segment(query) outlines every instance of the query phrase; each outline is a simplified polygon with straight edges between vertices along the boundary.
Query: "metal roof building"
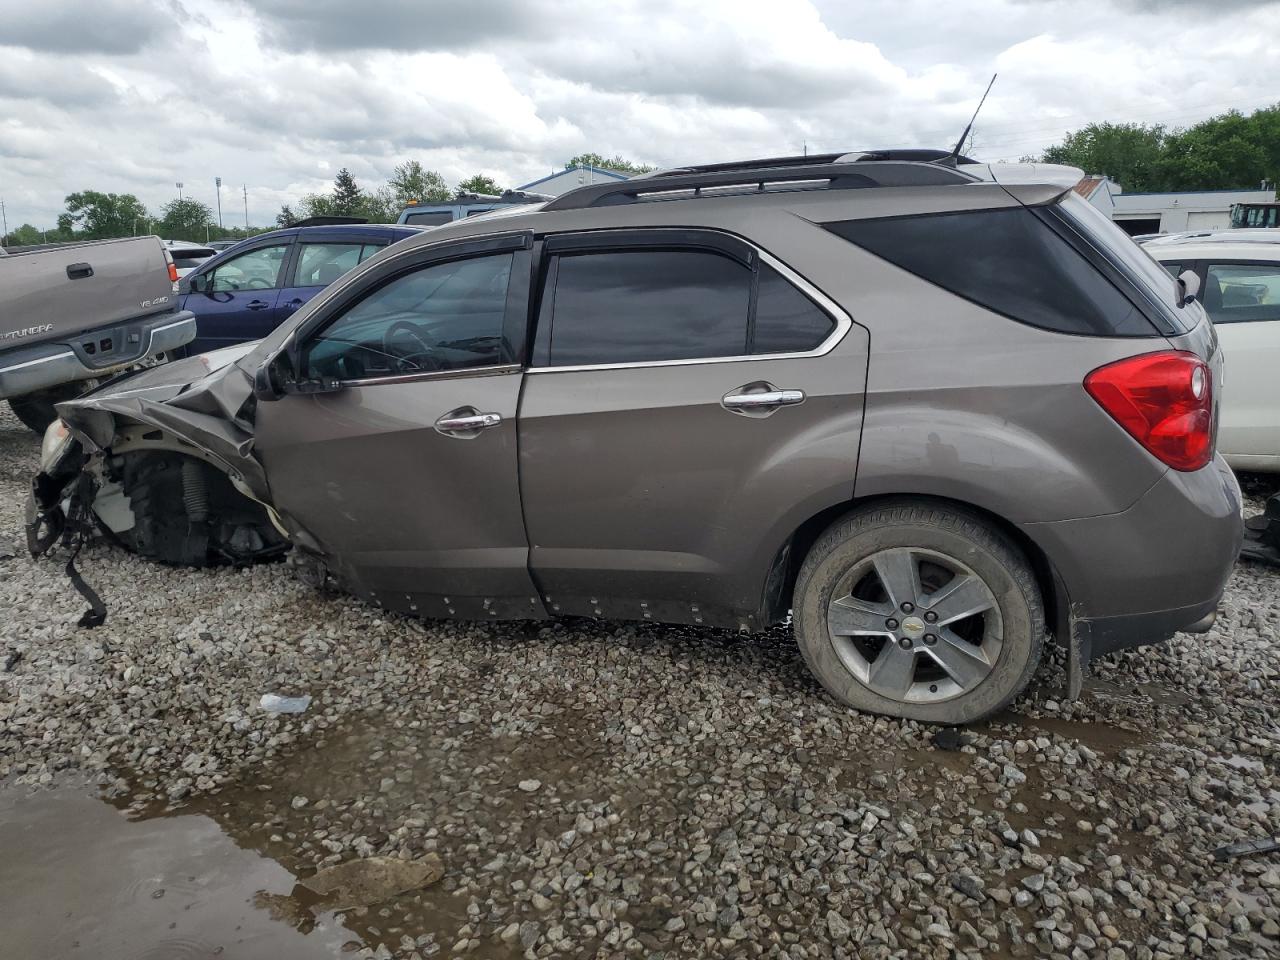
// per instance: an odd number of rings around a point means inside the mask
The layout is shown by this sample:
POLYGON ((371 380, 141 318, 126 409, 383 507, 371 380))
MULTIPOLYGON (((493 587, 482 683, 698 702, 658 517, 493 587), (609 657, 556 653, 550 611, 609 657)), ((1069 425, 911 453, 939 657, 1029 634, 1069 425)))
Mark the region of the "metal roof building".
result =
POLYGON ((630 179, 627 175, 608 169, 585 165, 552 172, 544 177, 522 185, 516 189, 553 196, 557 196, 582 186, 630 179))

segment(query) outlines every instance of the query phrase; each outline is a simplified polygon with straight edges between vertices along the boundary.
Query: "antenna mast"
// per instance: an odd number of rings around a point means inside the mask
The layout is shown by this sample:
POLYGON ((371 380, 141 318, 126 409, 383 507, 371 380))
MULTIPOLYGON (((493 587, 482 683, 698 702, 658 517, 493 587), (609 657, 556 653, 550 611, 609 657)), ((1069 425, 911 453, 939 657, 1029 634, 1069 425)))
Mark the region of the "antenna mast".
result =
POLYGON ((952 152, 950 159, 952 165, 956 164, 960 155, 965 142, 969 135, 974 122, 984 103, 998 75, 993 73, 992 77, 970 120, 952 152))

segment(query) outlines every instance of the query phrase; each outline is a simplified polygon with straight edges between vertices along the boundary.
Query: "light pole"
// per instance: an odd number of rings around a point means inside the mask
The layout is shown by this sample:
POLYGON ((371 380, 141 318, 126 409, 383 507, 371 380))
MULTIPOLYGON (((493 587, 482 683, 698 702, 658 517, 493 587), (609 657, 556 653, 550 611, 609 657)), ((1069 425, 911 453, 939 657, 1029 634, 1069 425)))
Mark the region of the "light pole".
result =
POLYGON ((222 178, 220 177, 215 177, 215 181, 217 196, 217 208, 219 225, 220 231, 223 225, 222 220, 220 197, 222 178))
POLYGON ((247 185, 242 185, 242 190, 244 199, 245 221, 245 227, 247 231, 249 227, 249 220, 247 202, 247 185))
POLYGON ((175 185, 178 191, 178 197, 180 201, 183 199, 182 192, 183 186, 183 182, 176 182, 175 185))

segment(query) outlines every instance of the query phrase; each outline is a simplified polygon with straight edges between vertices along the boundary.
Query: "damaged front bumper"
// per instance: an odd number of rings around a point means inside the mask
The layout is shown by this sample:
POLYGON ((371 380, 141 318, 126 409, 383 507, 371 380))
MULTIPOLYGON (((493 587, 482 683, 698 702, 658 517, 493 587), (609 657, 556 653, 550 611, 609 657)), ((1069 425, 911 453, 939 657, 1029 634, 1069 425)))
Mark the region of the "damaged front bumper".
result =
POLYGON ((254 346, 248 345, 170 363, 115 381, 83 397, 58 405, 59 419, 48 429, 42 446, 41 469, 32 482, 26 510, 27 545, 34 557, 46 554, 61 542, 73 555, 90 536, 100 533, 149 559, 191 567, 219 563, 247 563, 284 555, 291 547, 289 530, 271 507, 265 475, 253 452, 251 378, 234 363, 254 346))

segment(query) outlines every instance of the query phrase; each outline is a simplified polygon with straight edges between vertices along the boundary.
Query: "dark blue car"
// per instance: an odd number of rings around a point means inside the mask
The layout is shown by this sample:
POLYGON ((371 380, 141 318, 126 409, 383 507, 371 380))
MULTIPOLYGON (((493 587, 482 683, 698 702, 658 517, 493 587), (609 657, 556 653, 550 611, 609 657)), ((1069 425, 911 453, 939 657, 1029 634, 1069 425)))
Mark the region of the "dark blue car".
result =
POLYGON ((391 243, 420 233, 424 227, 354 223, 319 226, 302 226, 270 232, 243 241, 204 262, 180 281, 180 308, 192 311, 197 319, 197 336, 186 349, 191 355, 263 337, 326 286, 391 243))

